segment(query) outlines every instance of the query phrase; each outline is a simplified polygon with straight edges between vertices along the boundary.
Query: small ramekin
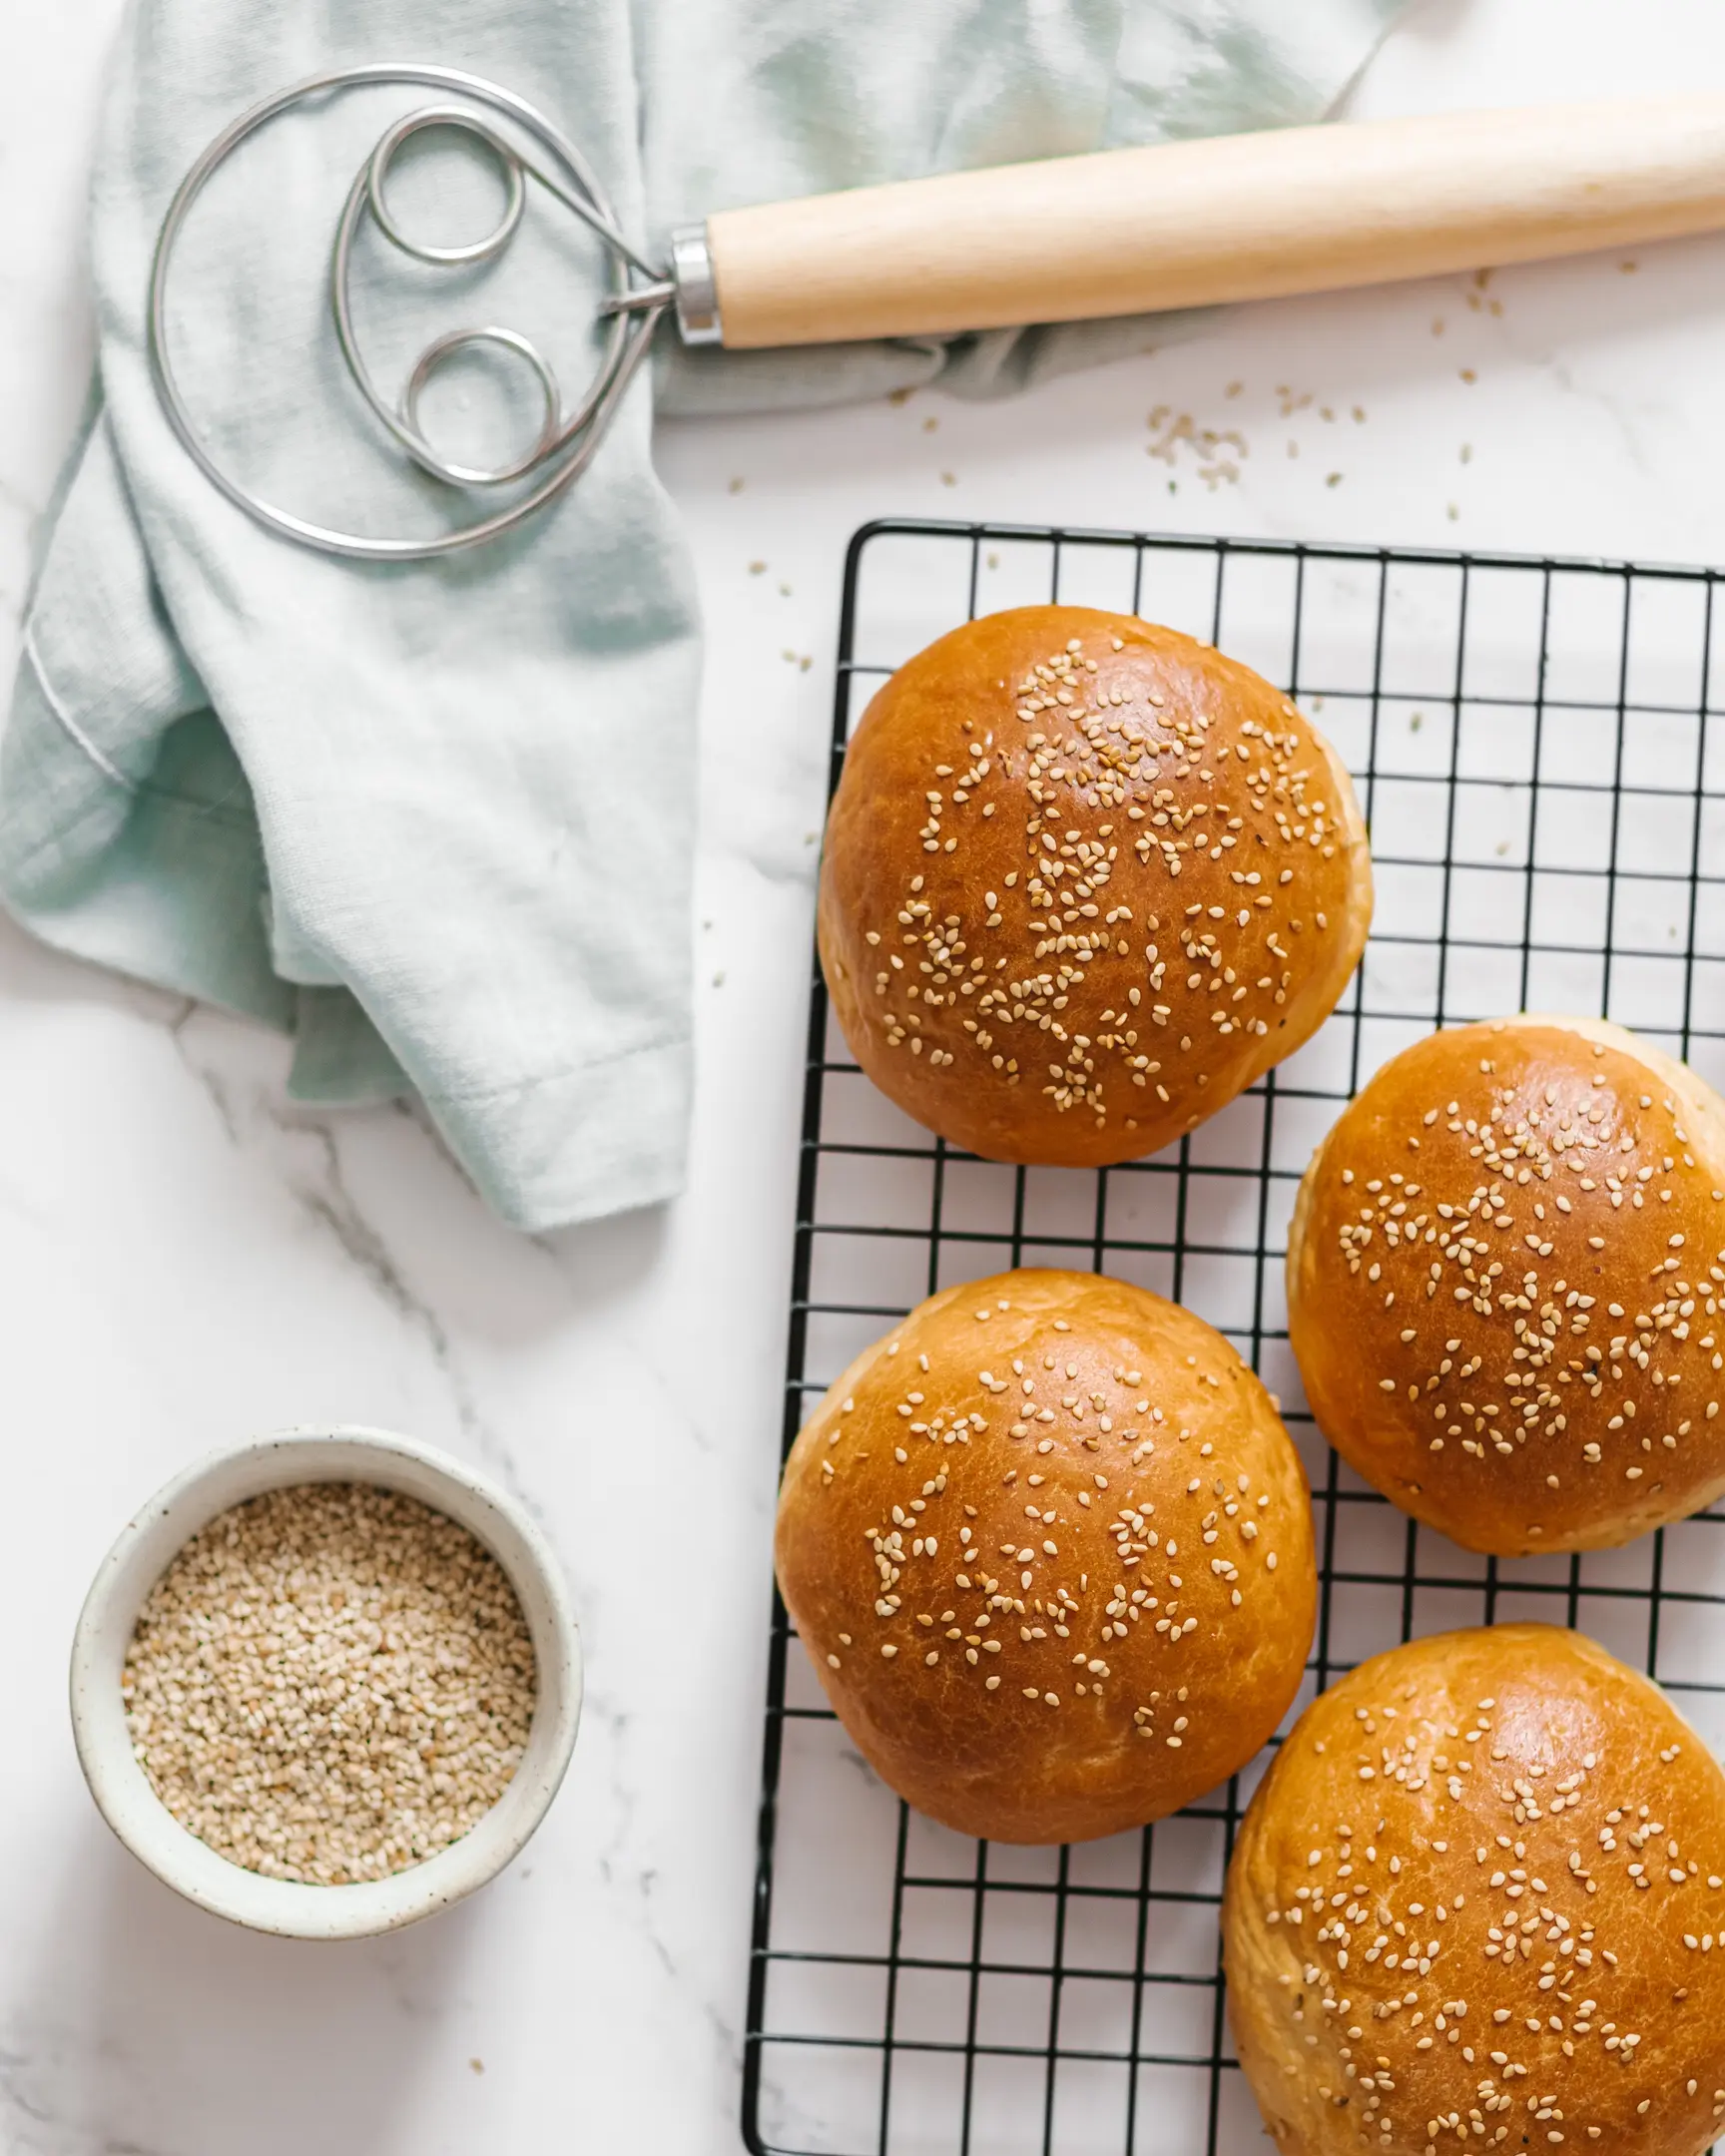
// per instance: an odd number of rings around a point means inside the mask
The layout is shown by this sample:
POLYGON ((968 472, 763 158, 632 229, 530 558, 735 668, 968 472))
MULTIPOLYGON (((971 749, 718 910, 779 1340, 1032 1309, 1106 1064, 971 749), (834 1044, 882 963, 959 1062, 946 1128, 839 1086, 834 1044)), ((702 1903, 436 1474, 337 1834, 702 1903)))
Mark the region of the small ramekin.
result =
POLYGON ((381 1430, 339 1425, 292 1428, 240 1443, 198 1461, 158 1492, 121 1532, 92 1583, 75 1635, 70 1672, 71 1713, 79 1762, 101 1814, 123 1844, 168 1886, 214 1914, 263 1932, 316 1939, 354 1938, 394 1930, 451 1905, 491 1880, 526 1845, 557 1793, 575 1742, 583 1686, 579 1635, 561 1568, 544 1537, 520 1505, 501 1488, 442 1451, 381 1430), (121 1690, 124 1660, 143 1602, 182 1546, 213 1518, 246 1499, 276 1488, 316 1481, 361 1481, 409 1494, 465 1526, 496 1557, 514 1586, 529 1628, 537 1662, 536 1703, 525 1756, 502 1797, 464 1837, 425 1862, 383 1880, 348 1886, 315 1886, 265 1878, 224 1859, 180 1825, 158 1798, 135 1757, 121 1690))

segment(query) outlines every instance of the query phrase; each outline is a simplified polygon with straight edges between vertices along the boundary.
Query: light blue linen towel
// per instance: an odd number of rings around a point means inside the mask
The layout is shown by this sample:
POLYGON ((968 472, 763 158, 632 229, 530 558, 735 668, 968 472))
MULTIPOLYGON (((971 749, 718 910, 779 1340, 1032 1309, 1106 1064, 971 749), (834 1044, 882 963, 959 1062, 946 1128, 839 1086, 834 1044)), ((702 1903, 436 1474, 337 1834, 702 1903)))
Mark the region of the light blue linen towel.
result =
MULTIPOLYGON (((626 228, 657 259, 672 225, 733 205, 949 169, 1311 119, 1327 111, 1402 5, 1393 0, 133 0, 107 94, 93 190, 92 251, 99 320, 98 390, 45 533, 0 765, 0 893, 16 916, 57 947, 290 1031, 296 1098, 343 1103, 416 1089, 459 1160, 504 1219, 537 1230, 667 1198, 682 1182, 690 1085, 690 897, 698 644, 691 564, 650 458, 651 385, 640 377, 591 470, 549 511, 503 543, 436 563, 365 566, 308 553, 261 529, 208 484, 170 433, 147 370, 144 305, 156 229, 184 169, 241 108, 314 71, 380 60, 431 62, 485 74, 538 104, 588 152, 626 228)), ((321 100, 269 127, 219 178, 188 228, 172 283, 172 342, 189 401, 219 458, 276 501, 356 530, 436 529, 441 490, 378 452, 327 331, 324 290, 329 236, 349 179, 386 123, 431 95, 401 86, 321 100)), ((932 381, 986 395, 1142 345, 1142 321, 775 353, 661 350, 655 382, 662 410, 713 414, 850 400, 932 381)), ((507 256, 481 270, 430 272, 374 244, 357 251, 355 297, 379 381, 393 386, 432 334, 479 317, 531 333, 572 383, 587 366, 599 261, 576 227, 541 197, 507 256)), ((433 154, 402 170, 413 230, 438 239, 484 229, 483 177, 433 154)), ((481 430, 496 418, 478 381, 445 418, 481 430)))

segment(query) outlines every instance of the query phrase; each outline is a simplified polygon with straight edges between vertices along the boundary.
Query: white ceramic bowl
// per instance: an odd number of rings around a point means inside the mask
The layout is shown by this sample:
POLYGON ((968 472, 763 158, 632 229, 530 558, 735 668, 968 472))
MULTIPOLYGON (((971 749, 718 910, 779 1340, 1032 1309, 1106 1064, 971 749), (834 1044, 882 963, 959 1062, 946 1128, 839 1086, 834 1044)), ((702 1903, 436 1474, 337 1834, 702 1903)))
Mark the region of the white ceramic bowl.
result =
POLYGON ((166 1884, 208 1910, 261 1931, 306 1938, 348 1938, 389 1931, 447 1907, 489 1881, 521 1850, 544 1816, 563 1778, 575 1739, 582 1692, 580 1637, 555 1554, 520 1505, 499 1487, 447 1454, 389 1432, 350 1426, 292 1428, 235 1445, 203 1459, 160 1490, 123 1530, 97 1573, 77 1627, 71 1663, 71 1711, 79 1761, 99 1809, 119 1840, 166 1884), (316 1886, 264 1878, 223 1859, 180 1825, 158 1799, 135 1757, 121 1693, 123 1663, 144 1599, 185 1542, 214 1517, 249 1498, 274 1488, 314 1481, 363 1481, 409 1494, 465 1526, 496 1557, 516 1589, 538 1661, 536 1704, 525 1756, 501 1799, 468 1834, 429 1860, 386 1879, 348 1886, 316 1886))

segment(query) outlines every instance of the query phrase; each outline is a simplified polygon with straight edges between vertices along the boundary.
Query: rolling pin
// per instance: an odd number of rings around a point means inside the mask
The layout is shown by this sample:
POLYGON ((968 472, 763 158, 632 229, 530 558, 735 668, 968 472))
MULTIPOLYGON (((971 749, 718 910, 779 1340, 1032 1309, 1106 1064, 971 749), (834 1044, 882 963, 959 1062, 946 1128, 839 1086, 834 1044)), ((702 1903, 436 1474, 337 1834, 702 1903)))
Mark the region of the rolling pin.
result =
POLYGON ((1725 95, 1714 94, 1293 128, 970 171, 718 213, 673 235, 672 280, 684 339, 740 349, 957 332, 1023 323, 1066 321, 1345 288, 1663 240, 1725 227, 1725 95))

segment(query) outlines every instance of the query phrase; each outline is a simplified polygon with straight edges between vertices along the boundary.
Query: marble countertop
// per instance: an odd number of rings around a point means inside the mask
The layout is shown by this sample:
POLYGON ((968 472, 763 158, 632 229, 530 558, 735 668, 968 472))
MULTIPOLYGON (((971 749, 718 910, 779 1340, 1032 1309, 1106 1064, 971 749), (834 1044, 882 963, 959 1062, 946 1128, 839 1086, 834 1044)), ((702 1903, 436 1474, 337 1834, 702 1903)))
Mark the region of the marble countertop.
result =
MULTIPOLYGON (((8 1723, 0 1749, 0 2146, 18 2156, 428 2156, 573 2144, 691 2156, 734 2149, 810 929, 843 542, 869 515, 918 513, 1718 562, 1725 559, 1725 240, 1234 313, 1195 336, 1009 405, 965 406, 927 395, 845 414, 665 428, 660 463, 694 535, 709 629, 699 886, 699 1082, 691 1187, 675 1208, 529 1242, 497 1227, 409 1114, 314 1115, 287 1104, 283 1044, 243 1025, 76 967, 0 923, 0 1282, 6 1315, 0 1393, 11 1469, 0 1570, 8 1723), (112 1842, 80 1784, 64 1706, 65 1649, 89 1575, 133 1506, 192 1455, 239 1432, 320 1417, 397 1426, 483 1463, 532 1500, 568 1566, 584 1622, 590 1689, 572 1775, 544 1830, 505 1878, 453 1913, 392 1939, 331 1950, 242 1934, 178 1902, 112 1842)), ((80 213, 93 114, 118 0, 11 0, 0 135, 0 621, 14 635, 31 532, 83 394, 89 351, 80 213)), ((1354 98, 1360 114, 1725 84, 1725 20, 1710 0, 1431 0, 1390 40, 1354 98)))

